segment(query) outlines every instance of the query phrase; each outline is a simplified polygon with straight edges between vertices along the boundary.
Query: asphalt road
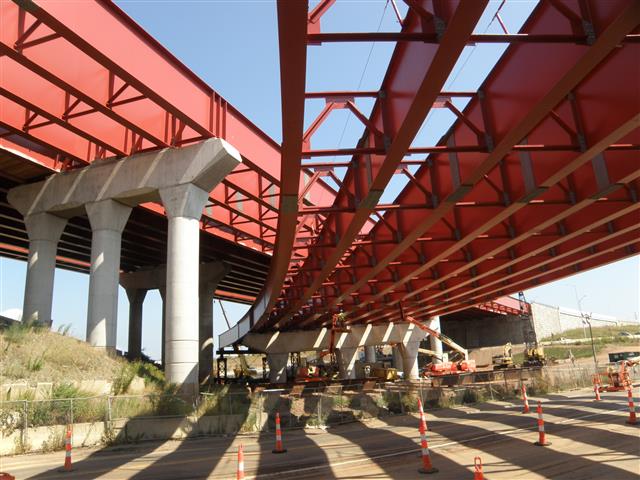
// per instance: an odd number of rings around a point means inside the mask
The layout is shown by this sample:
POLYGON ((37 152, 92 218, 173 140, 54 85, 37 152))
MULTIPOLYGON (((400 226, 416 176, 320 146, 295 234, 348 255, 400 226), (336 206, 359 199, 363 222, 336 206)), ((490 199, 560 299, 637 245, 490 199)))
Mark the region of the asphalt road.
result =
MULTIPOLYGON (((600 479, 615 480, 640 479, 640 426, 627 425, 628 411, 626 393, 603 393, 601 402, 593 402, 593 393, 583 390, 542 397, 547 436, 552 445, 545 447, 534 446, 533 442, 538 439, 535 409, 528 415, 522 414, 520 405, 495 402, 460 408, 431 410, 427 413, 428 437, 433 463, 440 471, 430 477, 416 472, 420 466, 418 420, 411 416, 394 416, 361 424, 349 424, 324 430, 284 431, 284 442, 288 452, 281 455, 273 455, 274 434, 194 439, 184 441, 152 442, 101 449, 74 449, 74 470, 70 473, 57 473, 64 460, 64 452, 0 458, 0 470, 11 473, 18 479, 228 479, 235 478, 238 444, 244 444, 246 478, 311 479, 412 479, 424 477, 443 479, 472 479, 474 456, 481 456, 485 479, 567 479, 573 480, 600 479)), ((529 399, 534 406, 537 397, 529 399)))

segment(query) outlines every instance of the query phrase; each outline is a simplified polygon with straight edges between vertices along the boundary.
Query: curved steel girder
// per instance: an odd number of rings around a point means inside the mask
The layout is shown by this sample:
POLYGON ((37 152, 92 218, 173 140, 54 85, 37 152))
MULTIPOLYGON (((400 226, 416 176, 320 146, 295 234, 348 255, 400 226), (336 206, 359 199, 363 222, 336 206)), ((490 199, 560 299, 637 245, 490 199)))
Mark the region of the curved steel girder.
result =
MULTIPOLYGON (((548 85, 555 85, 546 96, 542 99, 532 96, 529 86, 526 100, 521 100, 526 95, 508 95, 509 100, 517 98, 520 104, 527 102, 532 105, 532 112, 518 123, 512 116, 506 119, 500 124, 496 124, 495 117, 493 132, 503 131, 504 139, 498 143, 498 148, 488 155, 488 159, 480 162, 472 157, 466 168, 461 160, 461 182, 456 189, 451 179, 438 178, 445 182, 445 189, 442 189, 442 182, 440 182, 441 196, 446 196, 447 191, 453 191, 448 198, 455 197, 457 191, 461 195, 467 194, 473 198, 474 192, 476 197, 486 195, 487 189, 479 190, 480 195, 473 191, 471 186, 483 177, 479 176, 479 172, 483 174, 488 173, 487 166, 489 159, 495 163, 499 160, 510 143, 517 141, 530 133, 526 128, 532 129, 544 118, 545 110, 549 111, 556 106, 569 91, 592 69, 606 56, 606 52, 617 46, 616 38, 633 29, 638 22, 638 13, 637 5, 630 7, 626 14, 620 15, 611 27, 595 42, 602 41, 608 45, 605 49, 602 42, 598 49, 593 51, 597 54, 593 58, 590 53, 584 55, 575 67, 565 75, 559 86, 554 84, 558 78, 546 79, 548 85), (516 128, 510 131, 507 128, 514 123, 518 124, 516 128), (476 165, 476 170, 472 170, 472 165, 476 165)), ((607 131, 603 138, 599 137, 597 142, 588 151, 591 155, 583 155, 557 166, 557 170, 551 172, 543 171, 541 176, 550 175, 546 181, 542 181, 535 185, 543 190, 561 179, 577 167, 592 158, 594 154, 600 151, 617 139, 637 127, 638 119, 637 110, 633 112, 636 102, 630 101, 621 105, 622 110, 618 116, 622 124, 611 131, 607 131)), ((352 294, 369 280, 373 278, 387 266, 390 261, 400 257, 405 250, 430 227, 429 223, 435 223, 433 217, 438 218, 454 208, 456 202, 451 202, 448 206, 445 199, 445 206, 435 209, 422 225, 407 235, 406 230, 402 231, 403 241, 388 255, 382 260, 378 257, 376 267, 372 267, 369 272, 358 276, 360 280, 351 288, 342 293, 342 297, 333 302, 330 306, 334 306, 347 296, 352 294)), ((602 87, 602 74, 598 80, 592 80, 600 73, 608 71, 600 69, 580 86, 589 94, 593 94, 593 84, 602 87)), ((632 83, 627 81, 626 90, 624 87, 620 90, 613 88, 611 90, 614 101, 627 95, 633 98, 634 93, 632 83)), ((603 124, 598 117, 595 129, 589 125, 584 126, 585 132, 591 140, 596 135, 604 135, 598 128, 597 123, 603 124)), ((495 91, 496 86, 491 84, 492 80, 500 86, 504 87, 504 82, 500 83, 499 79, 494 79, 495 74, 491 74, 483 87, 485 90, 495 91)), ((434 265, 429 265, 407 275, 403 277, 402 283, 406 283, 426 269, 434 265)), ((501 73, 508 71, 509 64, 504 65, 504 59, 511 58, 508 52, 494 71, 501 73)), ((617 53, 617 66, 621 65, 621 60, 629 60, 629 55, 633 56, 633 52, 627 51, 626 55, 621 54, 623 50, 617 53)), ((472 111, 469 116, 473 118, 473 108, 476 107, 476 118, 481 115, 480 106, 472 104, 465 111, 472 111)), ((522 65, 521 60, 511 67, 522 70, 521 75, 528 75, 527 71, 522 65)), ((531 193, 524 190, 515 194, 512 198, 524 198, 531 193)), ((531 85, 523 82, 512 82, 510 88, 518 88, 524 85, 531 85)), ((627 76, 623 73, 615 80, 620 84, 627 80, 627 76)), ((556 67, 556 75, 559 67, 561 73, 567 59, 563 58, 563 65, 556 67)), ((397 203, 402 203, 405 199, 406 188, 397 203)), ((499 116, 502 111, 498 107, 494 110, 494 116, 499 116)), ((472 239, 483 231, 479 230, 468 238, 472 239)), ((505 209, 505 214, 509 213, 509 208, 518 208, 518 204, 505 209)), ((545 58, 545 67, 550 63, 550 58, 545 58)), ((607 78, 605 74, 605 88, 610 87, 607 83, 607 78)), ((522 108, 517 112, 524 112, 527 108, 522 108)), ((506 99, 496 101, 504 103, 506 99)), ((485 230, 492 225, 485 225, 485 230)), ((424 167, 422 173, 428 168, 424 167)), ((599 90, 600 96, 603 90, 599 90)), ((608 123, 603 127, 609 127, 608 123)), ((496 219, 495 214, 491 218, 496 219)), ((466 132, 467 138, 470 133, 466 132)), ((630 64, 626 64, 627 69, 630 64)), ((622 72, 628 71, 623 69, 622 72)), ((600 126, 600 130, 604 129, 600 126)))
MULTIPOLYGON (((321 286, 350 248, 354 240, 368 220, 384 189, 390 180, 418 131, 427 113, 435 101, 456 61, 484 10, 487 1, 449 2, 440 4, 443 10, 437 12, 447 25, 438 45, 410 42, 397 44, 381 88, 385 98, 377 98, 369 122, 388 137, 389 144, 385 155, 373 155, 368 159, 356 155, 333 205, 343 207, 356 199, 354 214, 329 215, 323 230, 318 236, 317 244, 329 244, 327 237, 338 236, 336 246, 323 249, 306 258, 306 262, 320 266, 320 271, 313 273, 310 281, 299 275, 293 277, 292 284, 304 285, 303 293, 291 299, 285 309, 274 311, 273 320, 267 326, 273 325, 278 328, 284 326, 321 286), (368 168, 357 168, 361 162, 368 162, 368 168)), ((403 31, 419 31, 422 27, 422 21, 412 9, 403 23, 403 31)), ((363 143, 367 146, 378 146, 380 139, 369 131, 363 143)))
POLYGON ((431 305, 418 308, 414 308, 410 305, 405 306, 402 310, 398 307, 381 312, 376 316, 369 319, 364 323, 375 323, 401 320, 403 313, 419 318, 425 318, 436 315, 444 315, 467 309, 500 296, 510 294, 562 279, 577 273, 600 267, 617 261, 637 255, 640 251, 640 244, 636 234, 635 238, 627 238, 617 242, 611 242, 603 250, 592 253, 577 255, 573 257, 558 261, 544 272, 538 272, 534 275, 521 278, 500 289, 495 289, 476 296, 470 297, 463 301, 431 305))
MULTIPOLYGON (((630 192, 624 189, 609 193, 607 199, 598 199, 598 188, 594 182, 583 181, 578 189, 578 200, 575 204, 546 206, 542 204, 529 204, 519 212, 519 222, 513 224, 520 226, 512 235, 492 240, 492 235, 482 238, 475 236, 470 239, 468 249, 457 240, 433 242, 425 251, 430 260, 426 264, 430 268, 404 269, 400 275, 403 279, 412 274, 410 281, 395 281, 377 295, 368 298, 364 295, 359 308, 354 310, 350 320, 357 321, 375 315, 377 311, 363 308, 368 304, 392 291, 398 292, 387 303, 396 304, 411 300, 419 295, 417 302, 427 304, 433 297, 429 290, 446 284, 447 280, 458 279, 470 271, 473 277, 479 279, 486 275, 486 269, 481 268, 503 259, 503 268, 507 268, 530 255, 552 248, 621 216, 628 214, 637 216, 638 206, 636 194, 638 186, 635 180, 640 177, 639 162, 627 162, 627 169, 623 177, 610 177, 616 184, 629 184, 630 192), (436 268, 437 278, 416 279, 432 268, 436 268), (407 292, 406 285, 410 285, 407 292)), ((592 168, 588 164, 582 168, 592 168)))
POLYGON ((220 345, 225 346, 236 341, 253 327, 262 324, 267 318, 275 304, 285 280, 298 225, 298 214, 304 110, 304 99, 306 68, 306 46, 308 2, 299 0, 278 0, 278 24, 280 56, 283 138, 280 176, 281 180, 280 207, 278 222, 278 233, 269 275, 261 294, 246 315, 231 329, 220 336, 220 345))

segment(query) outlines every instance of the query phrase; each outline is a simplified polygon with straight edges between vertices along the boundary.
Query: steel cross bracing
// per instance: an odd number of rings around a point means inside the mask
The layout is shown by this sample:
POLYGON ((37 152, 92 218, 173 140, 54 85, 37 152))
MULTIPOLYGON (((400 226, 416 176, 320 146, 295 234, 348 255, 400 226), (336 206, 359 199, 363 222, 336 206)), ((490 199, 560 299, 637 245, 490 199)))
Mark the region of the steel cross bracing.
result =
POLYGON ((302 124, 284 124, 303 159, 347 154, 354 157, 348 162, 301 161, 303 171, 313 179, 329 176, 341 187, 334 202, 301 207, 299 217, 314 217, 314 236, 299 234, 291 248, 306 259, 292 258, 282 292, 268 318, 263 315, 255 328, 309 328, 329 324, 331 313, 343 309, 352 323, 400 320, 406 313, 420 318, 454 311, 638 253, 640 218, 637 194, 640 172, 640 114, 638 26, 640 22, 640 3, 629 1, 546 1, 539 4, 518 34, 482 36, 472 33, 486 2, 406 2, 410 7, 399 34, 321 34, 320 19, 334 1, 321 1, 307 16, 292 13, 286 1, 279 2, 283 87, 283 112, 303 109, 305 98, 326 98, 326 108, 305 131, 302 124), (379 91, 301 92, 305 77, 305 50, 284 48, 293 44, 365 40, 398 41, 379 91), (465 44, 485 41, 511 44, 477 92, 448 92, 441 89, 465 44), (358 145, 347 149, 312 150, 312 137, 321 122, 336 108, 348 108, 366 129, 358 145), (417 147, 411 143, 430 108, 448 108, 458 119, 437 146, 417 147), (393 175, 405 175, 409 182, 393 204, 378 204, 379 196, 393 175), (374 97, 377 101, 368 119, 357 109, 356 98, 374 97), (471 99, 461 112, 451 101, 458 96, 471 99), (337 167, 349 167, 343 180, 334 174, 337 167), (286 82, 296 78, 298 89, 285 90, 286 82), (420 161, 404 155, 426 153, 420 161), (410 165, 420 166, 413 174, 410 165))
MULTIPOLYGON (((210 203, 203 214, 202 228, 224 238, 270 254, 276 242, 280 192, 280 146, 256 127, 230 104, 190 71, 111 2, 106 0, 69 3, 26 0, 0 3, 2 26, 0 33, 0 146, 23 154, 56 172, 84 166, 98 159, 166 147, 177 147, 214 136, 226 139, 240 150, 243 161, 225 181, 211 192, 210 203)), ((335 193, 322 182, 315 182, 305 197, 307 202, 335 193)), ((160 205, 146 204, 146 208, 162 213, 160 205)), ((301 225, 302 232, 310 228, 306 225, 301 225)))

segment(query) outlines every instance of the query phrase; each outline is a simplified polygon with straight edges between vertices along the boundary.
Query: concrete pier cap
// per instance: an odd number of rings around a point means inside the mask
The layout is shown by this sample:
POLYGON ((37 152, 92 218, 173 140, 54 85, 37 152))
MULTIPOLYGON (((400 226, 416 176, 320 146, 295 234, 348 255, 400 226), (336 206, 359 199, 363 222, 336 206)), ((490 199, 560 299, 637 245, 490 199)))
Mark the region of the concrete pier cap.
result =
MULTIPOLYGON (((355 371, 354 366, 358 350, 362 347, 389 345, 403 345, 403 359, 405 364, 406 378, 417 378, 417 355, 419 343, 426 337, 426 333, 413 324, 409 323, 395 323, 391 322, 385 325, 352 326, 349 332, 344 332, 336 335, 334 342, 340 369, 340 374, 343 379, 355 378, 355 371)), ((249 333, 244 336, 241 343, 250 348, 267 354, 268 360, 278 358, 291 352, 318 351, 328 350, 330 341, 330 331, 326 327, 318 330, 280 331, 265 333, 249 333)), ((271 379, 280 381, 281 377, 279 373, 274 373, 271 379)))
MULTIPOLYGON (((51 217, 66 219, 89 212, 92 228, 92 260, 90 284, 96 285, 88 317, 92 319, 88 339, 98 347, 110 348, 115 343, 115 327, 117 302, 113 302, 113 291, 117 292, 118 272, 120 268, 120 239, 130 208, 145 202, 162 202, 169 219, 166 290, 167 306, 167 380, 185 386, 185 390, 197 389, 198 349, 198 310, 199 218, 212 189, 242 161, 239 152, 224 140, 213 138, 180 148, 169 148, 137 154, 118 159, 97 160, 85 168, 52 175, 43 181, 16 187, 8 191, 7 200, 27 219, 44 219, 51 223, 51 217), (102 262, 102 268, 98 268, 97 261, 102 262), (108 295, 98 294, 107 290, 108 295), (94 332, 96 323, 100 329, 94 332)), ((37 282, 28 271, 25 292, 25 304, 29 317, 50 316, 53 281, 58 234, 46 239, 30 238, 30 258, 48 257, 34 269, 47 282, 37 282)), ((60 234, 66 222, 58 222, 60 234)))

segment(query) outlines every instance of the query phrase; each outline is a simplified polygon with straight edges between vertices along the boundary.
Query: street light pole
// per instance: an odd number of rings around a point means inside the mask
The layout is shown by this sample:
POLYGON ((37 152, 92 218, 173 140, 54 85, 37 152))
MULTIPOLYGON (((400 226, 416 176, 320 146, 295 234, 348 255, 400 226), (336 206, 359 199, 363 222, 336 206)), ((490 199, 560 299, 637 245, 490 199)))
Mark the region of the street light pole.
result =
POLYGON ((592 350, 593 357, 595 369, 595 373, 597 374, 598 370, 598 366, 596 353, 593 336, 592 332, 592 328, 590 320, 590 318, 588 315, 584 315, 583 318, 583 323, 585 323, 588 325, 590 333, 592 350))

